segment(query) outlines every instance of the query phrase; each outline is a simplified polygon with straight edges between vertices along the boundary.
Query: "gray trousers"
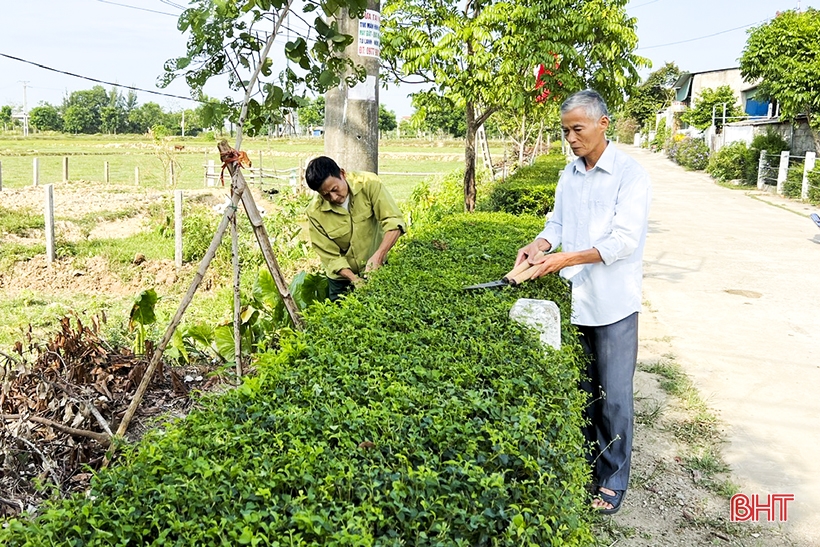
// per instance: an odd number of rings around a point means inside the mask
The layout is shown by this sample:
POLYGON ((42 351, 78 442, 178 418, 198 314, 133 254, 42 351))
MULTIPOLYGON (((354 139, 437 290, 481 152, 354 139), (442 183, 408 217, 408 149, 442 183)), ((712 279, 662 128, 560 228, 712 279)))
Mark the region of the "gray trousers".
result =
POLYGON ((638 312, 612 324, 594 327, 578 326, 580 342, 586 354, 590 357, 587 372, 587 378, 582 380, 580 388, 591 395, 586 411, 587 424, 583 429, 584 435, 589 444, 588 459, 592 467, 593 475, 596 484, 612 490, 626 490, 629 480, 633 435, 634 402, 633 395, 633 379, 637 360, 638 340, 638 312))

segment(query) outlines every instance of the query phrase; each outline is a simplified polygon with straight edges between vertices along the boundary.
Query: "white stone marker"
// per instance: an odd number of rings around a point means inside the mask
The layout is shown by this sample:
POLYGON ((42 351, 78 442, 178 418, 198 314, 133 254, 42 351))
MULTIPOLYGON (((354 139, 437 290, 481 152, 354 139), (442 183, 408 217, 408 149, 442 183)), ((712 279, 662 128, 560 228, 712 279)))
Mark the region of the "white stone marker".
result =
POLYGON ((558 350, 561 346, 561 331, 560 310, 555 302, 546 300, 526 299, 519 299, 513 306, 509 313, 511 319, 524 325, 536 329, 540 334, 540 340, 543 345, 548 345, 558 350))

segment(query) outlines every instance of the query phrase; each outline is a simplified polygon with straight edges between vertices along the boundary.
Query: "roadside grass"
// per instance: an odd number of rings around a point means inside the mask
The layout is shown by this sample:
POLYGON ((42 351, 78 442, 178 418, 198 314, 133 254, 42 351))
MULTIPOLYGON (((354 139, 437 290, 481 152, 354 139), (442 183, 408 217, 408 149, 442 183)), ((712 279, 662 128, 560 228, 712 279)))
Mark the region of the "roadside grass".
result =
MULTIPOLYGON (((726 476, 730 469, 723 460, 720 446, 724 442, 718 419, 700 395, 690 378, 685 374, 673 355, 667 354, 658 362, 647 365, 638 365, 642 371, 657 375, 661 378, 660 387, 667 393, 675 397, 684 412, 679 416, 669 417, 663 423, 663 427, 670 431, 683 447, 682 461, 687 468, 698 473, 698 482, 719 496, 728 497, 737 492, 737 487, 726 476)), ((636 419, 656 423, 660 412, 650 407, 648 420, 646 415, 636 419)))

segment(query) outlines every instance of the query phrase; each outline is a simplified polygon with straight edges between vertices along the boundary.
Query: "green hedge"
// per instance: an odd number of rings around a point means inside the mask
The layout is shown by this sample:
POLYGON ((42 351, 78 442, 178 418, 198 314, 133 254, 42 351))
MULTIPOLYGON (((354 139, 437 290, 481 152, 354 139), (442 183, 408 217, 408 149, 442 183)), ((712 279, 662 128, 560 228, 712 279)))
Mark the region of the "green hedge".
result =
POLYGON ((544 216, 553 209, 555 188, 561 172, 566 166, 566 158, 560 154, 540 156, 533 165, 520 168, 504 182, 499 181, 494 184, 487 197, 480 205, 479 210, 505 212, 518 215, 525 214, 544 216))
POLYGON ((307 331, 284 340, 281 352, 260 357, 257 376, 222 397, 209 397, 187 418, 150 433, 136 447, 125 450, 119 464, 95 476, 89 498, 78 496, 54 505, 33 522, 12 521, 0 534, 4 546, 78 545, 528 545, 583 546, 593 544, 585 486, 588 476, 579 428, 583 397, 577 389, 581 354, 570 332, 568 291, 556 275, 516 288, 464 293, 462 285, 499 278, 510 266, 515 251, 543 226, 538 219, 481 213, 450 216, 413 236, 365 286, 339 305, 317 304, 306 317, 307 331), (559 351, 541 349, 536 334, 508 320, 509 307, 519 297, 556 299, 563 311, 566 346, 559 351))
POLYGON ((787 178, 783 185, 783 193, 786 197, 794 199, 800 199, 802 194, 802 185, 804 169, 804 162, 797 162, 789 166, 787 173, 787 178))
POLYGON ((724 182, 739 180, 747 184, 757 184, 758 167, 757 162, 754 158, 754 151, 749 148, 745 142, 739 141, 725 146, 711 156, 707 166, 706 171, 718 181, 724 182))
POLYGON ((808 176, 809 184, 808 200, 814 204, 820 204, 820 166, 809 172, 808 176))

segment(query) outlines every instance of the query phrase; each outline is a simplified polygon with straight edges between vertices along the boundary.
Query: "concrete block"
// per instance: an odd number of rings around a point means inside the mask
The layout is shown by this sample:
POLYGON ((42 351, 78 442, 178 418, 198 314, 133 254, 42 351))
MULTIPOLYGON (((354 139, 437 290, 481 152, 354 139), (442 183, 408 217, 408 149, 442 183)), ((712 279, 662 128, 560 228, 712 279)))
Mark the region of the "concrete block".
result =
POLYGON ((552 347, 559 350, 561 346, 561 331, 560 310, 555 302, 546 300, 526 299, 519 299, 510 310, 510 319, 536 330, 540 333, 540 340, 543 345, 552 347))

